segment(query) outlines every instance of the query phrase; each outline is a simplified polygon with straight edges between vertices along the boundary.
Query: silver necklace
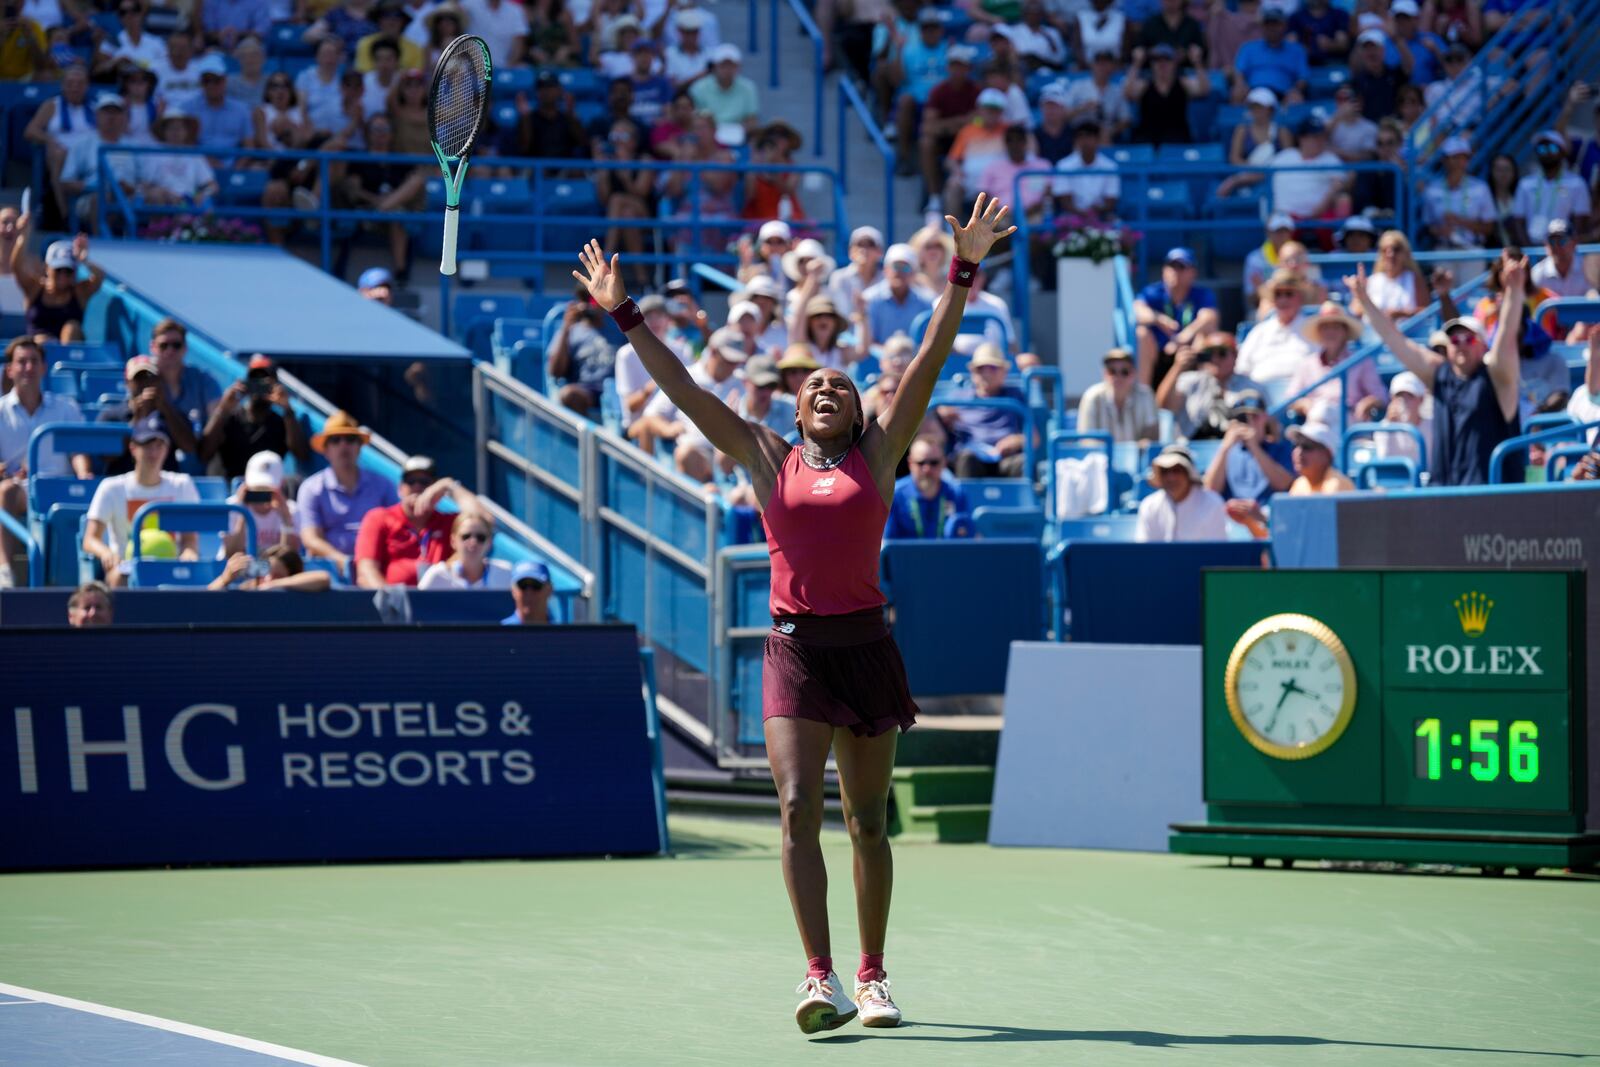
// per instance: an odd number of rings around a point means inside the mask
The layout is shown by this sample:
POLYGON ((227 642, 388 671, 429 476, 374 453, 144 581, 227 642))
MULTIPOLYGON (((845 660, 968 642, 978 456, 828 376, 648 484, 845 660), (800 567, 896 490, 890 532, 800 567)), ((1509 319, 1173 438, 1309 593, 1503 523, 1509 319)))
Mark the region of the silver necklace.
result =
POLYGON ((804 446, 800 449, 803 460, 807 466, 814 470, 825 471, 837 468, 849 454, 850 446, 835 457, 814 457, 804 446))

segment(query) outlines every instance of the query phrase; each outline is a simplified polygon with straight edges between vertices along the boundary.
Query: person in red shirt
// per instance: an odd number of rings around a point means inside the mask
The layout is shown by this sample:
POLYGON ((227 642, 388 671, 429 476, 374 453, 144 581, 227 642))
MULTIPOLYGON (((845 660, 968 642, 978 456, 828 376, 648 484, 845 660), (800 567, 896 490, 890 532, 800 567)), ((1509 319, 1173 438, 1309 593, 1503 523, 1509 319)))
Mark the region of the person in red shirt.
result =
POLYGON ((783 842, 781 865, 808 966, 795 1019, 804 1033, 835 1029, 859 1015, 865 1026, 892 1027, 901 1021, 883 965, 893 870, 887 834, 887 804, 898 734, 912 726, 917 713, 901 657, 884 617, 877 559, 898 465, 919 430, 955 338, 978 264, 997 241, 1013 233, 1007 208, 980 192, 967 225, 945 216, 954 231, 955 259, 916 356, 910 362, 892 401, 870 422, 852 380, 837 368, 813 370, 800 386, 794 420, 802 442, 793 447, 771 427, 745 420, 697 382, 647 324, 621 279, 618 256, 607 260, 598 242, 591 241, 580 256, 584 272, 572 272, 623 331, 662 392, 722 452, 746 468, 764 520, 771 557, 771 629, 763 666, 763 735, 780 801, 783 842), (827 875, 820 846, 824 771, 830 748, 834 754, 852 842, 861 958, 852 999, 833 970, 827 909, 827 875))
POLYGON ((478 498, 453 479, 437 477, 433 459, 418 455, 406 460, 399 488, 399 503, 370 510, 362 520, 355 545, 356 580, 359 587, 377 589, 393 585, 417 586, 421 567, 445 560, 451 553, 451 531, 456 515, 436 510, 441 500, 448 496, 461 512, 483 510, 478 498))

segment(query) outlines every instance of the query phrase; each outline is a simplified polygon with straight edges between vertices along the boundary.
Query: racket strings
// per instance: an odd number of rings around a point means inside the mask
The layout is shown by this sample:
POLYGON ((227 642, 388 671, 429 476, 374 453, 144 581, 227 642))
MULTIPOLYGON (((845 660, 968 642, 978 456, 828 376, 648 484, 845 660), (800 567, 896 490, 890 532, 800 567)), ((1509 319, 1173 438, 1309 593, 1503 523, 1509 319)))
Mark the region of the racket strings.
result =
POLYGON ((487 74, 481 53, 476 48, 458 49, 448 60, 438 80, 433 110, 434 140, 447 155, 459 156, 472 141, 482 114, 485 95, 488 91, 487 74))

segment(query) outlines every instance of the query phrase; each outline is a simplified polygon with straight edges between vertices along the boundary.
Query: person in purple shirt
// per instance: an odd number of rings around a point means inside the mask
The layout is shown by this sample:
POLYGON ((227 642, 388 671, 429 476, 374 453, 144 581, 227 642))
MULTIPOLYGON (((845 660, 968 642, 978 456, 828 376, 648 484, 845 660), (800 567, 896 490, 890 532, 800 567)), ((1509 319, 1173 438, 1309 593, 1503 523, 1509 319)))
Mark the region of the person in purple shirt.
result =
POLYGON ((1287 38, 1287 24, 1284 12, 1274 7, 1265 7, 1261 16, 1262 38, 1242 44, 1236 56, 1232 97, 1234 103, 1241 103, 1250 89, 1264 87, 1276 93, 1282 103, 1292 104, 1304 101, 1308 73, 1307 51, 1300 43, 1287 38))
POLYGON ((347 413, 339 410, 326 420, 323 430, 311 439, 312 448, 327 458, 329 466, 303 481, 297 497, 299 531, 307 556, 334 560, 341 572, 348 574, 361 522, 369 510, 398 504, 399 498, 395 485, 382 475, 360 468, 359 455, 371 436, 347 413))

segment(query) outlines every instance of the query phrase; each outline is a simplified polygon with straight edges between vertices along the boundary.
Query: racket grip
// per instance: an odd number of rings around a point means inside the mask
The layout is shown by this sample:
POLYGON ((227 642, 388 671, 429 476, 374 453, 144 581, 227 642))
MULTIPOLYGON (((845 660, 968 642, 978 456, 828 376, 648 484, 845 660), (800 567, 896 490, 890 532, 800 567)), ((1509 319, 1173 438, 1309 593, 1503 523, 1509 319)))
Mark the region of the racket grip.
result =
POLYGON ((447 206, 445 210, 445 219, 440 269, 442 275, 455 275, 457 266, 457 239, 459 216, 459 208, 455 206, 447 206))

